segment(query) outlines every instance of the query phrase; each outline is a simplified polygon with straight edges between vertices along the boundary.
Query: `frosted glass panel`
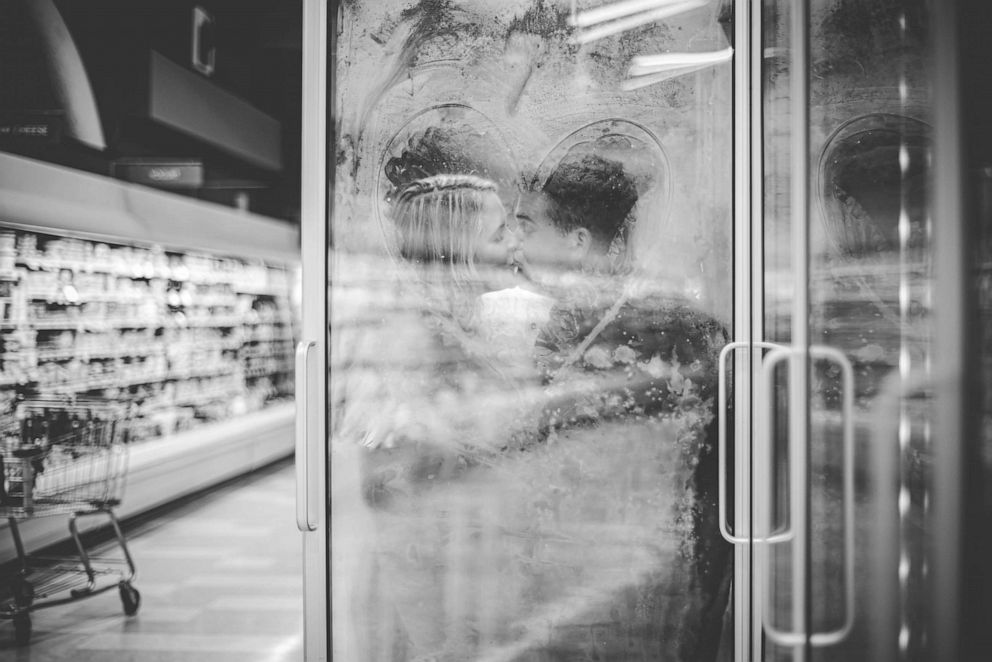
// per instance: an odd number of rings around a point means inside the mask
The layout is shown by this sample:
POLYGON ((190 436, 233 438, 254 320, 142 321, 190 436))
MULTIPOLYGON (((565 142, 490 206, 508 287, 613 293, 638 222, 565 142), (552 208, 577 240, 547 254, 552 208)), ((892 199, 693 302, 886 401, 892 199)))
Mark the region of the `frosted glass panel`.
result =
POLYGON ((716 358, 731 333, 732 13, 721 2, 521 2, 347 2, 334 20, 333 163, 329 307, 330 321, 332 614, 335 655, 348 660, 713 660, 728 638, 731 553, 716 529, 716 358))
MULTIPOLYGON (((772 546, 765 626, 796 635, 766 637, 765 659, 858 660, 927 659, 926 608, 928 505, 932 498, 934 391, 945 377, 934 360, 932 172, 933 128, 931 15, 926 2, 814 0, 808 3, 808 60, 803 70, 795 70, 793 15, 798 3, 776 2, 766 4, 764 80, 766 304, 766 337, 810 352, 806 405, 808 412, 806 491, 809 522, 795 527, 806 548, 797 562, 792 541, 772 546), (794 125, 796 75, 804 77, 808 86, 806 127, 794 125), (806 151, 808 181, 796 181, 795 149, 806 151), (845 467, 844 433, 848 423, 853 434, 853 463, 845 467), (797 346, 795 316, 808 325, 808 347, 797 346), (795 267, 802 260, 808 266, 808 281, 797 280, 795 267), (804 604, 796 609, 796 582, 805 583, 804 604), (806 233, 806 254, 796 249, 796 232, 806 233), (792 304, 804 290, 808 305, 800 312, 792 304), (844 385, 845 363, 851 371, 852 384, 844 385), (795 188, 807 188, 798 204, 795 188), (847 535, 853 535, 853 549, 847 549, 847 535), (853 518, 844 517, 850 502, 853 518)), ((776 438, 779 470, 787 463, 784 433, 776 438)), ((803 404, 792 401, 790 415, 803 404)))

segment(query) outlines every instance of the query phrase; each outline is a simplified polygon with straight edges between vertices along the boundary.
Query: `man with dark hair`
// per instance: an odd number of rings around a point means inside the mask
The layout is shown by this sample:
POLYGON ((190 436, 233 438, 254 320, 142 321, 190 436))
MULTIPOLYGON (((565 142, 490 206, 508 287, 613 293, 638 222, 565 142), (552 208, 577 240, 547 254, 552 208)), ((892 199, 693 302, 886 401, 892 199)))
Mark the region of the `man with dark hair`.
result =
POLYGON ((517 204, 516 215, 522 237, 526 239, 521 263, 549 276, 562 270, 578 268, 602 272, 609 269, 606 259, 615 240, 621 240, 625 237, 628 218, 639 197, 635 186, 625 174, 622 164, 593 154, 560 164, 542 186, 532 185, 517 204))
POLYGON ((626 175, 620 163, 589 154, 576 161, 564 162, 553 173, 543 188, 543 193, 555 201, 551 218, 559 230, 570 231, 585 227, 590 231, 597 246, 608 247, 613 238, 619 233, 638 198, 636 187, 626 175))
MULTIPOLYGON (((677 550, 634 590, 625 589, 626 608, 611 603, 585 617, 607 614, 625 623, 626 633, 639 641, 646 658, 699 662, 716 659, 731 574, 731 547, 721 539, 717 525, 717 359, 729 337, 723 325, 687 301, 653 292, 647 283, 635 281, 618 268, 628 248, 626 235, 639 192, 620 162, 589 153, 564 159, 544 183, 522 196, 515 211, 521 239, 520 265, 524 273, 558 300, 535 346, 535 359, 543 376, 547 396, 541 419, 541 433, 562 446, 582 448, 590 444, 629 452, 629 462, 657 476, 640 493, 625 491, 627 501, 672 502, 675 521, 681 522, 661 545, 677 550)), ((598 649, 624 645, 601 638, 598 649)), ((640 527, 646 520, 634 520, 630 523, 640 527)), ((627 503, 616 507, 629 513, 627 503)))

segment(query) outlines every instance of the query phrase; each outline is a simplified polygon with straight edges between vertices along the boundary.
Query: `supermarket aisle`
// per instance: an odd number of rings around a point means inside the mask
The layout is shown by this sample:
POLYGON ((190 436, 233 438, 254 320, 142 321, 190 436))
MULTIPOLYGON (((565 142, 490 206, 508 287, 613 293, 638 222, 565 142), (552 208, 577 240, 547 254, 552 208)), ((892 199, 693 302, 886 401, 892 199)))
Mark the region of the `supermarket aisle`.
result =
POLYGON ((136 617, 124 617, 117 590, 67 605, 34 612, 32 645, 21 649, 14 647, 11 622, 0 620, 0 659, 15 662, 290 662, 302 660, 302 577, 299 535, 294 522, 294 474, 291 462, 284 461, 166 512, 159 518, 133 526, 127 533, 138 570, 135 585, 141 593, 142 604, 136 617))

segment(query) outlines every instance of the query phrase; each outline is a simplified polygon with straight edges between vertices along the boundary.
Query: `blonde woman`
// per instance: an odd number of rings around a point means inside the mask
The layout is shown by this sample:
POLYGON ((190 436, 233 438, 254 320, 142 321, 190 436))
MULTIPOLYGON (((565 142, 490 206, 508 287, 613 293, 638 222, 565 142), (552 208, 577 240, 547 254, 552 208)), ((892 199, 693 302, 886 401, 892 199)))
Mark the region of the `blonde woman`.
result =
POLYGON ((499 289, 499 280, 509 276, 508 265, 517 246, 516 237, 506 226, 507 213, 500 200, 495 183, 477 176, 444 174, 420 179, 409 184, 400 191, 392 212, 400 255, 408 266, 414 267, 414 279, 425 286, 429 303, 445 313, 467 331, 473 330, 476 323, 473 317, 477 304, 477 297, 486 291, 499 289))
MULTIPOLYGON (((475 656, 474 629, 491 630, 499 619, 483 602, 483 588, 491 595, 497 569, 478 566, 482 557, 474 532, 496 532, 499 516, 489 510, 498 500, 492 491, 500 487, 493 466, 499 462, 525 407, 526 378, 496 352, 490 331, 496 321, 514 315, 513 308, 488 305, 488 295, 503 292, 514 275, 509 265, 518 240, 506 226, 506 214, 494 182, 471 175, 438 175, 415 180, 398 190, 390 211, 399 257, 391 307, 375 317, 374 327, 362 326, 362 358, 345 376, 339 368, 338 383, 349 380, 349 393, 341 398, 342 433, 362 445, 362 489, 375 538, 361 612, 373 611, 376 632, 367 634, 370 648, 382 645, 381 632, 400 633, 386 648, 404 651, 394 659, 466 660, 475 656)), ((529 347, 517 352, 529 365, 529 347)))

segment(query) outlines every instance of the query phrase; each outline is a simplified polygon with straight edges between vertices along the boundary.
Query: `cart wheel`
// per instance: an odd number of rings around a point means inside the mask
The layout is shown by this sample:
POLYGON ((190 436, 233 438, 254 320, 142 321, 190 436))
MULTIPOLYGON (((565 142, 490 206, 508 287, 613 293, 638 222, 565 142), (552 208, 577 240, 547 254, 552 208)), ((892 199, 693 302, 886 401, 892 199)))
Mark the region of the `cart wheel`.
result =
POLYGON ((12 617, 15 634, 15 641, 17 646, 27 646, 30 642, 32 630, 32 625, 29 613, 26 612, 17 614, 12 617))
POLYGON ((33 586, 30 582, 23 578, 19 578, 12 584, 12 590, 15 603, 18 608, 29 608, 34 600, 35 594, 33 586))
POLYGON ((126 582, 119 583, 119 591, 125 614, 129 616, 134 615, 138 611, 140 604, 140 593, 132 586, 126 582))

